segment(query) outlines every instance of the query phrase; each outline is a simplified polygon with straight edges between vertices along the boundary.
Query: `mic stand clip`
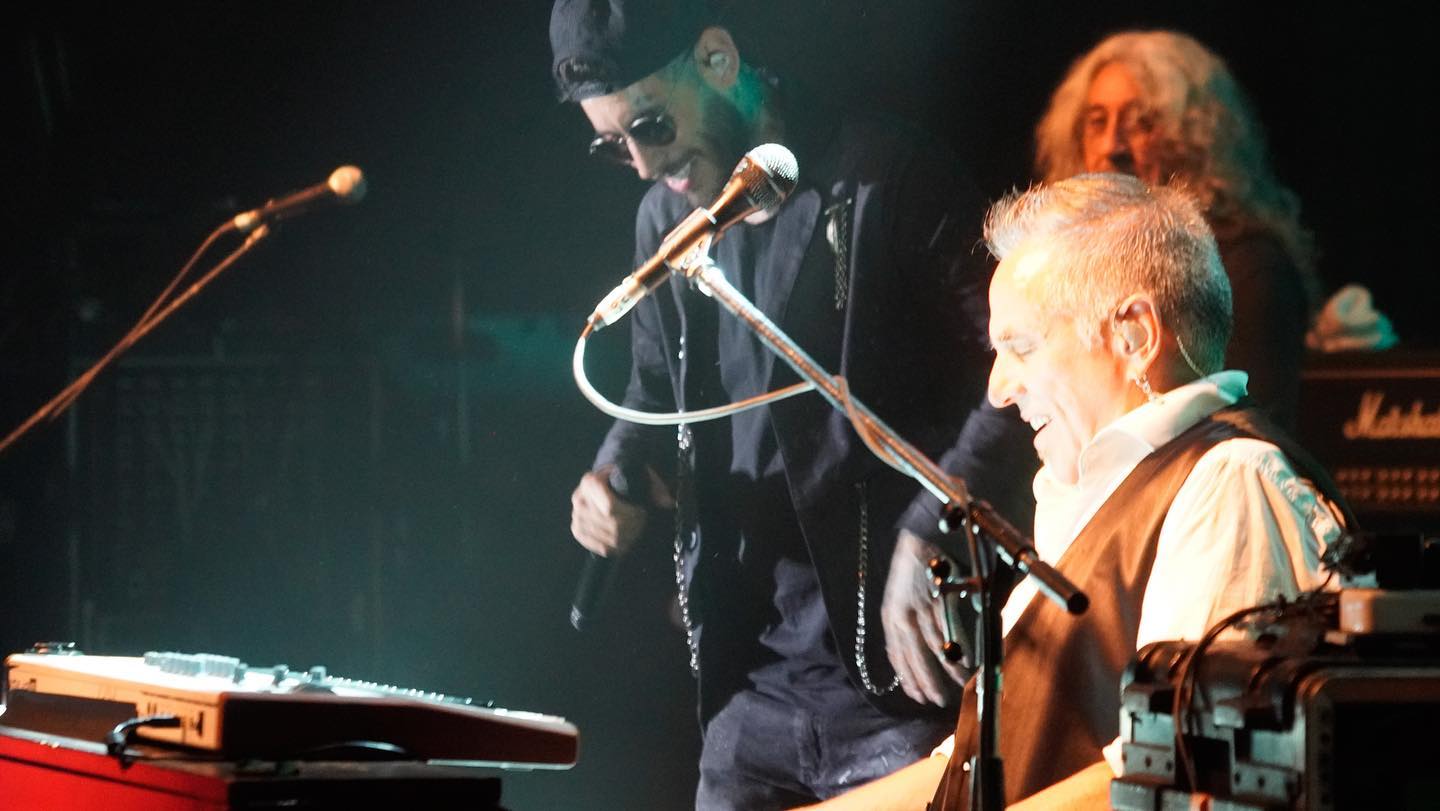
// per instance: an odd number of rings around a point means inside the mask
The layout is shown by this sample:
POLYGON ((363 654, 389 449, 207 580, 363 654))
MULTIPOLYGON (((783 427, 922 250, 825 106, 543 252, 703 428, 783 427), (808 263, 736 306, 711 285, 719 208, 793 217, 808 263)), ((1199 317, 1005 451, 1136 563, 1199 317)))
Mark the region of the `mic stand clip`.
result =
POLYGON ((958 601, 965 599, 985 586, 978 577, 960 577, 958 569, 948 555, 942 553, 928 560, 927 568, 931 576, 930 593, 932 599, 942 601, 942 654, 948 662, 957 663, 965 659, 965 648, 962 635, 959 631, 958 601))
POLYGON ((945 577, 936 577, 936 587, 931 590, 944 600, 944 653, 949 660, 960 647, 956 634, 953 599, 969 596, 976 614, 975 653, 978 742, 975 753, 970 760, 969 807, 986 811, 1004 809, 1004 767, 999 752, 1000 713, 999 708, 1003 654, 1003 632, 994 557, 985 551, 990 547, 1000 548, 995 539, 983 550, 980 541, 985 536, 981 523, 973 518, 979 504, 989 508, 986 502, 972 501, 969 505, 947 504, 943 511, 940 526, 945 533, 963 533, 972 565, 970 577, 961 579, 955 576, 950 561, 942 557, 932 561, 932 573, 938 562, 945 577))

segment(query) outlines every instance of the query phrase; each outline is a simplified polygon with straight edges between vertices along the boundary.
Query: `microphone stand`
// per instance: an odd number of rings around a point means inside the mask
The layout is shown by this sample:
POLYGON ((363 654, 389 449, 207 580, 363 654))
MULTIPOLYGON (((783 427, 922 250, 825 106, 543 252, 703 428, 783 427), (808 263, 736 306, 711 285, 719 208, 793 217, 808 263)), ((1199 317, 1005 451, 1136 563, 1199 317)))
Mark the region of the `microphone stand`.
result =
POLYGON ((1002 653, 999 605, 995 605, 994 579, 988 555, 982 553, 976 536, 989 538, 999 555, 1020 573, 1036 577, 1040 592, 1072 614, 1083 613, 1089 599, 1062 575, 1039 558, 1028 538, 1003 519, 987 502, 973 500, 962 480, 949 474, 887 426, 867 406, 849 395, 844 379, 830 375, 728 281, 708 255, 709 239, 672 266, 749 327, 764 344, 807 381, 835 408, 847 414, 860 437, 877 456, 921 484, 947 506, 943 525, 962 528, 966 533, 973 574, 968 582, 952 586, 970 591, 980 613, 977 648, 980 745, 971 769, 972 808, 997 811, 1003 808, 1003 768, 998 752, 1000 669, 1002 653))
POLYGON ((180 294, 166 301, 176 285, 186 276, 193 265, 218 237, 231 229, 228 221, 209 236, 167 288, 160 295, 132 329, 86 371, 18 426, 0 441, 0 452, 3 452, 43 420, 52 420, 71 406, 101 372, 131 347, 192 298, 269 234, 269 227, 263 224, 252 229, 242 244, 180 294))

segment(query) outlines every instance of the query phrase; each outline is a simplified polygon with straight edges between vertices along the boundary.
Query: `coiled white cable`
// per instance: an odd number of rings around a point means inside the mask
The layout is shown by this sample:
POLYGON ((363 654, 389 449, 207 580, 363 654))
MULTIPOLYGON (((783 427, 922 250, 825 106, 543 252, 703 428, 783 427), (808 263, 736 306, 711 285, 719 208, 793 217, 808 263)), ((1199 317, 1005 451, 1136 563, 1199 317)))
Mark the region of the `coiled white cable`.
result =
POLYGON ((804 381, 767 393, 725 405, 690 411, 663 413, 641 411, 616 404, 608 400, 589 382, 584 369, 584 354, 589 335, 594 331, 593 323, 588 322, 577 342, 572 361, 573 374, 577 385, 583 395, 601 411, 615 418, 646 425, 676 425, 706 421, 729 416, 815 389, 814 384, 804 381))

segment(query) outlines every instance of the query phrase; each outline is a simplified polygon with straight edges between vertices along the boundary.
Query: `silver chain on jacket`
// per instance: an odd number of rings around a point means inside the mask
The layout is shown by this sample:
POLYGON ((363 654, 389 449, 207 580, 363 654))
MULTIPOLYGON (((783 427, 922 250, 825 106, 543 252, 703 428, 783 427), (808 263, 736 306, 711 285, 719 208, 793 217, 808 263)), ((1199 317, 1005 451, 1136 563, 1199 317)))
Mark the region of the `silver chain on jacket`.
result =
POLYGON ((900 684, 898 673, 889 685, 883 688, 876 687, 870 676, 866 648, 867 631, 866 610, 866 591, 868 567, 868 537, 869 533, 867 492, 865 482, 856 485, 860 508, 859 544, 856 633, 855 638, 855 664, 865 690, 875 696, 887 695, 900 684))
POLYGON ((833 304, 836 311, 842 311, 848 302, 850 265, 849 256, 851 211, 853 204, 853 198, 847 198, 828 207, 825 211, 827 217, 826 236, 834 257, 834 287, 833 304))
POLYGON ((677 427, 677 445, 678 453, 676 506, 674 522, 673 558, 678 607, 682 624, 684 628, 689 659, 689 665, 692 677, 699 677, 698 647, 690 613, 689 588, 684 567, 684 554, 685 540, 690 523, 685 506, 689 497, 688 489, 690 485, 688 472, 693 442, 693 437, 688 425, 682 424, 677 427))
MULTIPOLYGON (((672 556, 680 617, 685 631, 691 674, 697 678, 699 674, 698 646, 690 613, 689 585, 684 568, 685 538, 690 527, 683 505, 688 494, 683 492, 689 485, 687 473, 693 438, 688 425, 681 424, 676 431, 679 457, 677 484, 677 505, 672 556)), ((866 484, 862 482, 856 485, 860 508, 859 553, 857 572, 857 611, 854 660, 864 689, 872 695, 881 696, 891 692, 901 683, 898 674, 883 688, 876 686, 870 677, 866 647, 867 633, 866 600, 869 551, 868 544, 869 528, 866 484)), ((854 199, 848 198, 827 208, 825 212, 828 218, 826 236, 835 259, 834 274, 834 306, 837 311, 846 308, 849 296, 849 267, 850 217, 854 199)))
MULTIPOLYGON (((866 599, 869 549, 868 544, 869 529, 867 491, 865 482, 856 485, 860 508, 859 545, 856 627, 854 661, 864 689, 872 695, 880 696, 892 692, 899 683, 899 675, 885 688, 876 687, 870 676, 866 648, 867 633, 866 599)), ((854 198, 847 197, 826 208, 827 217, 826 236, 834 257, 834 289, 833 302, 836 312, 846 308, 849 298, 851 219, 854 198)))

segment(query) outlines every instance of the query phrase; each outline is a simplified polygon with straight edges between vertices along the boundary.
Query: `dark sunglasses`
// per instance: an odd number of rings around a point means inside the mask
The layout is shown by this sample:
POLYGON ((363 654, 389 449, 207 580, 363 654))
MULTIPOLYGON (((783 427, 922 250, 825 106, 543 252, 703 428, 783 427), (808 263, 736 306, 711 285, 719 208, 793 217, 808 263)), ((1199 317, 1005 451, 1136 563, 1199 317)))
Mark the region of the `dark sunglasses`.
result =
POLYGON ((665 110, 643 114, 635 118, 623 133, 607 133, 596 136, 589 144, 590 155, 626 165, 633 163, 626 141, 633 140, 637 145, 647 147, 659 147, 671 144, 677 135, 674 121, 665 110))

